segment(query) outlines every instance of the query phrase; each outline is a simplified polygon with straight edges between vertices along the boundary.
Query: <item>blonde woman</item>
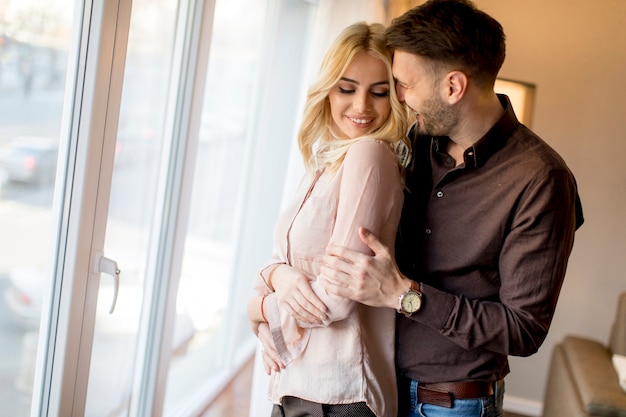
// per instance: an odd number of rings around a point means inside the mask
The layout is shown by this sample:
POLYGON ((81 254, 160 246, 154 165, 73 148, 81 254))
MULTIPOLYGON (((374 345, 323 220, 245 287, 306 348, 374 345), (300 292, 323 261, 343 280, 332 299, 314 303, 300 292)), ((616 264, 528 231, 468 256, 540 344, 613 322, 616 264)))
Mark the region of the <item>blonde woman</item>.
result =
POLYGON ((326 247, 329 242, 372 254, 357 235, 360 225, 377 234, 386 245, 393 247, 403 202, 403 155, 409 155, 406 112, 396 96, 391 69, 391 54, 385 45, 384 26, 377 24, 356 23, 343 31, 330 48, 323 61, 318 81, 310 88, 298 140, 307 171, 306 181, 292 205, 279 217, 274 234, 275 252, 271 260, 261 271, 254 282, 258 293, 248 304, 248 315, 265 346, 264 359, 266 370, 271 374, 269 396, 274 405, 272 417, 319 416, 362 416, 395 417, 397 412, 397 394, 394 362, 395 314, 394 310, 373 308, 325 292, 317 281, 326 247), (307 308, 320 314, 298 315, 295 307, 314 298, 316 306, 307 308))

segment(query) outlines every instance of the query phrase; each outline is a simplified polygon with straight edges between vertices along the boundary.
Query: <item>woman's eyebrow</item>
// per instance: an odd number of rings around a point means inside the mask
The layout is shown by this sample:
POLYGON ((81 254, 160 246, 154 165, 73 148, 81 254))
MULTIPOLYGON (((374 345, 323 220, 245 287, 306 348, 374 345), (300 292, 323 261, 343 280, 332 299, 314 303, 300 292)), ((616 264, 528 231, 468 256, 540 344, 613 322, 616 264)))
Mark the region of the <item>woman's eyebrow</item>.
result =
MULTIPOLYGON (((361 85, 360 84, 358 81, 345 77, 341 77, 340 80, 343 81, 353 83, 357 85, 361 85)), ((382 80, 371 84, 370 86, 374 86, 386 84, 388 85, 390 83, 386 80, 382 80)))

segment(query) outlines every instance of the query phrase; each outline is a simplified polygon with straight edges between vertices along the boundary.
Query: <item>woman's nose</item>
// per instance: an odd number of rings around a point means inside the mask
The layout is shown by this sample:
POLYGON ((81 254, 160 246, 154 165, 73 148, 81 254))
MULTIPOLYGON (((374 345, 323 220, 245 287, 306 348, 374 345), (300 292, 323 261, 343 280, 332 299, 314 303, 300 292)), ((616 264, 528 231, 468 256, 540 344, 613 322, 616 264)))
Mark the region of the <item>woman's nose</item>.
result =
POLYGON ((370 99, 369 94, 365 93, 361 93, 363 94, 357 94, 353 103, 353 105, 354 109, 358 112, 363 112, 369 109, 370 105, 370 99))

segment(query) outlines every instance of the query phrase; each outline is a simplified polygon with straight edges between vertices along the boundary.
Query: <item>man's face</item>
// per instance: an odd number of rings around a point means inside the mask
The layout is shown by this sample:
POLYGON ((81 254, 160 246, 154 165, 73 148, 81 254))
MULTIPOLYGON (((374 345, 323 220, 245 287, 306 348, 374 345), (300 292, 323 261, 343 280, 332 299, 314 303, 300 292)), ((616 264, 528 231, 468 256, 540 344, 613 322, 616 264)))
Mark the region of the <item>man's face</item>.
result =
POLYGON ((396 88, 399 99, 407 105, 415 116, 418 134, 437 136, 448 136, 457 123, 457 115, 452 107, 444 100, 445 88, 445 77, 436 77, 425 58, 405 52, 396 50, 394 54, 393 65, 393 74, 396 81, 396 88))

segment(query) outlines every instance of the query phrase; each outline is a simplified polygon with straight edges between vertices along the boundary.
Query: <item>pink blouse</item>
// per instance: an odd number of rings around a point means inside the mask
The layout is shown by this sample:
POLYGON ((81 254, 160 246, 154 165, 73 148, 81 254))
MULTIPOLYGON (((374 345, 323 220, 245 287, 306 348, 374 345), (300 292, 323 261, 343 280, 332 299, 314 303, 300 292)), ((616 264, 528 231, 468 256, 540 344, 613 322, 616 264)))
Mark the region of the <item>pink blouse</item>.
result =
MULTIPOLYGON (((395 417, 397 410, 397 396, 394 359, 395 341, 395 310, 370 307, 327 293, 315 278, 310 285, 328 308, 329 319, 320 327, 310 327, 298 322, 282 310, 275 294, 269 294, 265 300, 265 309, 274 341, 287 368, 271 375, 268 398, 277 405, 283 396, 293 396, 324 404, 344 404, 364 401, 379 417, 395 417)), ((274 255, 255 280, 255 287, 260 294, 270 292, 263 277, 273 266, 284 263, 318 277, 326 247, 330 242, 367 253, 372 253, 357 235, 360 225, 373 232, 393 251, 396 233, 403 201, 403 194, 397 158, 387 143, 370 139, 363 139, 350 146, 342 165, 336 173, 319 172, 307 188, 300 190, 296 199, 279 217, 274 232, 274 255)))

